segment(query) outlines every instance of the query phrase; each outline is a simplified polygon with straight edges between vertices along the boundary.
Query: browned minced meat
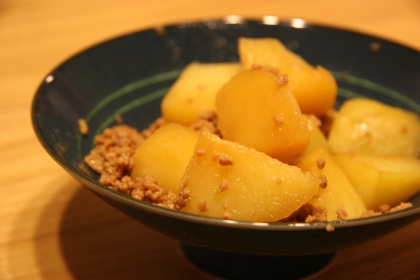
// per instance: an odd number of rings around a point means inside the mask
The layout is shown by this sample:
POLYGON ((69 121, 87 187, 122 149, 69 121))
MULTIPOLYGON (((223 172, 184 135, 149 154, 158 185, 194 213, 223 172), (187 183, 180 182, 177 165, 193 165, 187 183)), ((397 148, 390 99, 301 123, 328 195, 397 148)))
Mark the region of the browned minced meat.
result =
POLYGON ((390 205, 386 204, 383 204, 379 206, 376 210, 380 212, 381 213, 385 213, 389 212, 390 208, 391 208, 390 205))
POLYGON ((219 186, 218 192, 223 192, 227 190, 228 188, 228 181, 226 180, 222 180, 222 181, 219 186))
POLYGON ((341 208, 336 211, 338 221, 339 220, 343 220, 347 219, 348 215, 347 211, 344 209, 341 208))
POLYGON ((383 213, 375 211, 370 209, 370 210, 367 211, 362 213, 363 214, 359 217, 362 218, 363 218, 375 216, 383 214, 383 213))
MULTIPOLYGON (((306 203, 291 215, 279 222, 296 222, 300 223, 303 222, 309 223, 320 222, 327 222, 327 209, 323 206, 318 206, 316 207, 308 203, 306 203)), ((363 218, 380 215, 401 210, 412 207, 412 203, 408 202, 403 202, 393 207, 386 204, 381 205, 375 210, 369 210, 363 213, 359 218, 363 218)), ((348 214, 345 209, 339 209, 336 211, 337 217, 337 221, 342 221, 348 219, 348 214)))
POLYGON ((401 202, 400 204, 391 208, 390 208, 389 212, 393 212, 398 211, 409 208, 413 206, 413 204, 409 202, 401 202))
POLYGON ((232 215, 228 212, 225 212, 222 216, 223 219, 227 220, 231 220, 232 219, 232 215))
POLYGON ((314 222, 326 222, 327 220, 327 208, 324 206, 317 206, 313 208, 312 213, 306 217, 305 222, 309 223, 314 222))
POLYGON ((130 175, 133 163, 132 157, 136 148, 145 138, 135 129, 126 125, 119 125, 114 127, 105 129, 103 133, 95 137, 94 142, 95 147, 84 159, 86 163, 90 167, 97 172, 105 176, 109 175, 113 175, 121 179, 123 175, 130 175))
POLYGON ((369 49, 373 52, 378 52, 380 49, 380 44, 376 42, 373 42, 369 44, 369 49))
MULTIPOLYGON (((327 208, 324 206, 314 206, 308 203, 306 203, 296 211, 292 215, 287 218, 282 220, 282 222, 299 222, 299 223, 303 222, 310 223, 323 222, 327 222, 327 208)), ((343 209, 338 209, 336 212, 337 216, 337 220, 345 220, 348 216, 347 212, 343 209)))
POLYGON ((296 222, 300 223, 304 222, 308 223, 321 222, 326 222, 327 220, 327 209, 323 206, 316 206, 316 207, 308 203, 306 203, 296 211, 290 216, 280 221, 283 222, 296 222))
POLYGON ((333 109, 330 109, 325 115, 321 117, 320 118, 321 123, 320 128, 323 133, 326 137, 328 137, 332 124, 337 115, 337 111, 333 109))
POLYGON ((220 136, 220 133, 217 128, 217 116, 215 112, 206 110, 200 113, 198 117, 197 121, 190 125, 190 128, 196 131, 207 131, 216 135, 220 136))
POLYGON ((318 177, 320 181, 320 182, 319 186, 324 189, 327 188, 328 182, 327 183, 327 178, 324 174, 320 174, 318 177))
POLYGON ((220 165, 225 166, 233 165, 233 160, 231 156, 230 158, 230 156, 226 154, 220 153, 219 159, 218 161, 220 165))
POLYGON ((319 169, 323 169, 324 168, 326 163, 325 160, 326 159, 321 159, 323 158, 319 159, 316 161, 317 166, 319 169))
POLYGON ((86 121, 84 120, 86 119, 78 119, 78 125, 80 134, 84 135, 84 136, 88 134, 89 132, 89 127, 86 121))
POLYGON ((369 210, 365 212, 361 215, 361 218, 370 217, 397 211, 409 208, 413 206, 413 204, 409 202, 401 202, 401 203, 393 207, 390 207, 390 206, 386 204, 380 205, 377 209, 373 210, 369 210))
POLYGON ((95 137, 94 143, 95 147, 84 159, 86 164, 95 171, 100 174, 99 182, 104 185, 117 191, 131 196, 135 198, 170 208, 174 207, 175 194, 169 192, 160 187, 159 182, 151 176, 145 176, 132 180, 130 175, 134 164, 133 156, 137 147, 159 127, 165 122, 159 119, 150 126, 145 131, 139 132, 134 128, 124 125, 119 125, 105 129, 103 133, 95 137))
POLYGON ((154 204, 172 209, 174 209, 174 203, 176 195, 174 193, 164 190, 160 185, 158 180, 154 177, 150 175, 146 175, 141 177, 137 177, 134 182, 134 187, 131 193, 132 197, 140 200, 147 201, 154 204))
POLYGON ((273 119, 275 123, 277 126, 282 126, 280 125, 284 122, 284 118, 281 116, 276 115, 273 119))
POLYGON ((331 232, 335 230, 335 227, 333 225, 329 224, 325 227, 325 229, 327 232, 331 232))
POLYGON ((282 75, 279 75, 276 80, 277 84, 281 86, 286 85, 289 81, 288 75, 286 74, 282 75))
POLYGON ((187 177, 189 176, 183 176, 183 177, 180 184, 180 188, 178 194, 175 199, 174 205, 175 209, 180 210, 185 207, 187 203, 190 198, 190 192, 188 188, 187 187, 189 178, 187 177))
POLYGON ((204 200, 200 201, 198 204, 198 208, 200 212, 205 212, 207 209, 207 202, 204 200))

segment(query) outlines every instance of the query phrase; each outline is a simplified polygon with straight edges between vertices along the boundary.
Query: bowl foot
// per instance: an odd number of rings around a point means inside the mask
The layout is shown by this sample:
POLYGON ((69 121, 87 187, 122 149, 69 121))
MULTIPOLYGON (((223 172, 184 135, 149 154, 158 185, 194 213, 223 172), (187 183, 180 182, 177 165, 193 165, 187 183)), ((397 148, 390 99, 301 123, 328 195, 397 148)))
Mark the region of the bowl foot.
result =
POLYGON ((333 260, 335 253, 322 254, 318 255, 294 256, 275 256, 253 255, 240 254, 236 253, 224 252, 203 248, 181 243, 181 248, 184 254, 190 262, 200 269, 209 273, 215 276, 227 279, 301 279, 313 275, 323 269, 333 260))

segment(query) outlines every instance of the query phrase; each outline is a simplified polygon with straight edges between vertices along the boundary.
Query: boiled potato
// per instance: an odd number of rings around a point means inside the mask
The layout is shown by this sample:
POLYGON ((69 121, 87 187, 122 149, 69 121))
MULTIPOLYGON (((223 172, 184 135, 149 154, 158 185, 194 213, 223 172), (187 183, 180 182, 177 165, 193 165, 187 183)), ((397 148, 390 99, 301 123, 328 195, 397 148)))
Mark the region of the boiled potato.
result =
POLYGON ((301 153, 309 146, 310 134, 306 117, 302 115, 296 99, 287 86, 280 81, 280 77, 268 71, 258 69, 244 71, 234 77, 221 88, 216 97, 216 112, 218 116, 218 127, 224 139, 237 142, 265 153, 284 162, 291 162, 297 154, 301 153))
POLYGON ((134 155, 134 164, 131 176, 133 179, 145 175, 151 175, 158 179, 163 189, 177 193, 179 188, 179 184, 192 155, 199 136, 198 132, 189 129, 179 124, 173 123, 168 123, 158 129, 137 148, 134 155))
POLYGON ((367 156, 348 154, 340 154, 335 156, 335 160, 345 173, 364 202, 368 209, 376 209, 382 204, 386 204, 393 206, 407 200, 420 191, 420 160, 415 157, 383 156, 367 156))
POLYGON ((216 94, 223 84, 230 80, 232 76, 238 73, 240 69, 239 64, 231 63, 210 63, 206 64, 192 63, 185 68, 177 80, 163 100, 161 106, 162 116, 168 121, 183 124, 187 126, 197 120, 200 112, 205 111, 214 111, 216 94))
POLYGON ((280 74, 287 74, 289 78, 289 83, 288 85, 295 96, 303 113, 312 114, 319 116, 323 115, 334 106, 337 93, 337 85, 335 79, 329 71, 320 66, 314 67, 308 63, 301 57, 286 48, 279 40, 272 38, 252 39, 254 38, 240 38, 238 44, 241 65, 243 69, 250 69, 256 65, 267 66, 278 70, 280 74))
POLYGON ((406 156, 413 156, 418 157, 420 154, 420 121, 418 116, 414 113, 386 105, 377 101, 369 99, 355 98, 346 101, 340 109, 331 127, 328 141, 332 151, 335 153, 344 153, 349 152, 364 155, 383 155, 406 156))
POLYGON ((308 122, 310 133, 310 143, 308 147, 305 151, 304 153, 309 153, 316 149, 321 148, 329 149, 327 139, 324 134, 321 130, 319 126, 319 124, 320 120, 319 120, 313 116, 310 116, 306 115, 308 122))
POLYGON ((203 132, 199 139, 193 156, 186 170, 180 189, 178 205, 181 211, 213 217, 256 222, 274 222, 289 216, 317 193, 320 183, 319 179, 314 177, 307 173, 303 173, 299 168, 285 164, 255 150, 230 141, 222 140, 218 137, 207 132, 203 132))
POLYGON ((337 213, 344 209, 347 214, 347 219, 353 219, 361 217, 362 213, 367 210, 363 201, 345 174, 337 164, 329 152, 326 149, 320 148, 303 155, 299 160, 296 165, 301 168, 303 172, 310 172, 313 176, 322 177, 326 179, 324 188, 320 188, 318 197, 310 200, 309 203, 315 206, 324 206, 327 210, 327 220, 332 221, 338 219, 337 213))

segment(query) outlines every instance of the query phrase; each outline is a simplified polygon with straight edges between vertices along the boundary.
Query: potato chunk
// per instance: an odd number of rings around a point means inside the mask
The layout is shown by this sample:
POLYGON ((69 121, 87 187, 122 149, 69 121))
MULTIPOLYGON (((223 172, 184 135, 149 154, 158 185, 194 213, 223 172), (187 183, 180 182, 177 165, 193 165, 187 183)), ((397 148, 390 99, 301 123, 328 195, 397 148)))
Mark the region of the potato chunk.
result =
POLYGON ((320 120, 313 116, 310 116, 306 115, 308 121, 310 133, 310 143, 308 147, 305 151, 304 153, 309 153, 316 149, 320 148, 324 148, 328 150, 329 148, 327 140, 324 134, 321 130, 319 126, 320 122, 320 120))
POLYGON ((309 203, 315 206, 324 206, 327 210, 327 219, 331 221, 339 219, 338 213, 342 213, 343 209, 347 214, 347 219, 361 218, 359 217, 367 210, 361 198, 355 190, 351 183, 344 173, 327 150, 322 148, 320 148, 302 156, 297 164, 303 171, 309 172, 315 176, 325 179, 325 183, 319 191, 318 197, 310 200, 309 203))
POLYGON ((420 156, 420 121, 418 116, 414 113, 397 108, 389 106, 374 100, 358 98, 348 100, 343 104, 334 121, 331 128, 328 141, 332 151, 335 153, 345 153, 347 152, 367 155, 420 156))
POLYGON ((420 191, 420 159, 413 157, 383 156, 368 156, 345 154, 340 154, 335 157, 336 161, 345 173, 364 202, 368 209, 376 209, 382 204, 386 204, 393 206, 405 201, 412 197, 420 191))
POLYGON ((207 132, 203 132, 199 139, 193 156, 187 168, 181 185, 177 207, 186 212, 220 218, 259 222, 275 222, 290 215, 316 194, 319 187, 319 180, 307 173, 303 173, 299 168, 285 164, 255 150, 230 141, 222 140, 216 136, 207 132))
POLYGON ((337 93, 337 85, 335 79, 329 71, 320 66, 314 67, 308 63, 298 55, 287 49, 279 40, 272 38, 253 39, 251 38, 240 38, 238 45, 241 65, 243 69, 250 69, 256 65, 266 66, 274 68, 278 70, 280 74, 287 74, 289 78, 289 86, 296 98, 303 113, 308 114, 313 114, 319 116, 323 115, 334 106, 337 93))
POLYGON ((301 112, 295 98, 287 86, 282 82, 281 77, 264 70, 258 69, 244 71, 234 77, 220 89, 216 97, 216 110, 218 117, 218 127, 224 139, 237 142, 265 153, 284 162, 292 162, 295 156, 303 151, 309 146, 310 134, 306 117, 301 112))
POLYGON ((179 188, 179 184, 194 150, 197 141, 199 136, 198 132, 189 129, 179 124, 173 123, 169 123, 164 125, 157 130, 138 147, 134 155, 134 164, 131 176, 133 179, 144 175, 151 175, 158 179, 163 189, 177 193, 179 188))
POLYGON ((239 64, 231 63, 212 63, 206 64, 192 63, 185 68, 181 75, 164 98, 161 105, 162 116, 168 121, 183 124, 187 126, 194 122, 198 117, 199 113, 203 111, 214 111, 216 94, 221 87, 223 85, 239 72, 240 68, 239 64))

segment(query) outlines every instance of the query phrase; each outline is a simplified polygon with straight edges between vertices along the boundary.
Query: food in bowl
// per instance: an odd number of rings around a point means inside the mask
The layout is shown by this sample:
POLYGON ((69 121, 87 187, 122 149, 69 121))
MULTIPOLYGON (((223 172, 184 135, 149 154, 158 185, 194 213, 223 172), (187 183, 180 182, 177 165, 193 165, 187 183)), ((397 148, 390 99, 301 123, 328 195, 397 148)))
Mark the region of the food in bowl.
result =
POLYGON ((416 114, 364 99, 347 101, 332 119, 337 86, 331 74, 322 67, 312 67, 300 57, 288 51, 278 40, 241 38, 239 42, 240 64, 190 64, 162 101, 162 116, 146 130, 139 133, 135 129, 122 125, 107 129, 95 139, 95 147, 85 159, 86 163, 101 174, 100 183, 138 199, 185 212, 227 219, 261 222, 291 221, 316 222, 352 219, 386 212, 411 206, 397 203, 408 199, 420 190, 420 163, 418 159, 420 143, 420 122, 416 114), (392 141, 382 141, 391 127, 400 134, 390 133, 391 137, 408 144, 391 154, 379 155, 370 151, 395 147, 392 141), (394 124, 379 125, 391 114, 394 124), (369 143, 362 154, 356 147, 369 143), (363 176, 359 174, 361 163, 366 165, 363 176), (333 144, 342 141, 351 145, 344 147, 333 144), (357 187, 361 177, 367 179, 357 187), (354 132, 363 128, 366 134, 354 132), (383 148, 377 149, 379 140, 383 148), (391 181, 377 178, 393 178, 391 181), (331 128, 325 128, 332 121, 331 128))

